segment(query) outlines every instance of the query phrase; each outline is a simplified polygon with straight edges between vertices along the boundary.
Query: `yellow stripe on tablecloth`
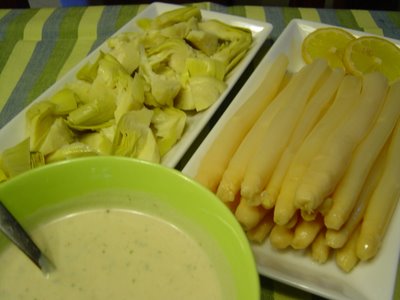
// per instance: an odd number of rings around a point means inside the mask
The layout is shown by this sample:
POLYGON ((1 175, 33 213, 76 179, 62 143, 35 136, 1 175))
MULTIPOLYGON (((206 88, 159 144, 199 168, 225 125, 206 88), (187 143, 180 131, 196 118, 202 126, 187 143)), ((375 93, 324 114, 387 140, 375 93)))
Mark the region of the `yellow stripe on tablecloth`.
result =
POLYGON ((0 9, 0 19, 7 14, 10 10, 11 9, 0 9))
POLYGON ((84 58, 85 58, 91 49, 97 37, 97 26, 103 12, 105 6, 93 6, 87 8, 82 16, 78 29, 78 38, 68 58, 60 71, 58 75, 58 79, 67 73, 67 72, 84 58))
POLYGON ((320 17, 317 10, 314 8, 299 8, 299 11, 301 15, 301 18, 305 20, 317 22, 321 22, 320 17))
POLYGON ((146 7, 147 9, 148 4, 139 4, 138 11, 138 13, 142 12, 146 7))
POLYGON ((29 40, 38 41, 42 39, 42 35, 43 27, 49 16, 54 12, 54 8, 43 8, 38 11, 29 21, 26 25, 24 30, 23 39, 25 40, 29 40))
POLYGON ((245 6, 246 17, 257 20, 265 22, 266 20, 265 12, 262 6, 245 6))
POLYGON ((22 75, 29 61, 36 46, 37 41, 24 41, 22 40, 17 42, 2 71, 0 74, 0 111, 4 106, 22 75))
POLYGON ((366 32, 379 35, 383 35, 383 32, 381 28, 379 28, 369 12, 366 10, 351 10, 352 13, 356 21, 361 28, 366 32))

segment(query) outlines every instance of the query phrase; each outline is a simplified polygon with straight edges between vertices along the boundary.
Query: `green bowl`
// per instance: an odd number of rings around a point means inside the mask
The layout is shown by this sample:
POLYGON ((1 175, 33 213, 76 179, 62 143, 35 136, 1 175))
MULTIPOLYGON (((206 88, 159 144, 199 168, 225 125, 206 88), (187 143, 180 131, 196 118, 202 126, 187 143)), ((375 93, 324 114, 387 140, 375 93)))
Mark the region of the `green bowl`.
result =
MULTIPOLYGON (((218 271, 231 295, 235 295, 237 299, 260 299, 260 288, 259 279, 253 255, 245 234, 232 214, 218 199, 215 195, 178 171, 158 165, 137 160, 119 157, 88 157, 48 165, 22 174, 0 185, 0 198, 28 231, 46 220, 56 217, 66 215, 72 211, 103 205, 130 208, 160 216, 183 229, 204 245, 211 259, 216 262, 218 271)), ((0 233, 0 250, 9 242, 0 233)))

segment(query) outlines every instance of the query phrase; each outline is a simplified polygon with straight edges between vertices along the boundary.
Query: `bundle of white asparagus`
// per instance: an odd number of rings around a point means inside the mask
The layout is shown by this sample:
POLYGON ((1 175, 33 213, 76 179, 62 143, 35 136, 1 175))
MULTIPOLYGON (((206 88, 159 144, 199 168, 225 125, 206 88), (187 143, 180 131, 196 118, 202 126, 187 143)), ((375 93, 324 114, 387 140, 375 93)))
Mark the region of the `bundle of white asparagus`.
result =
POLYGON ((272 246, 279 249, 289 248, 309 250, 314 260, 323 263, 333 254, 339 267, 346 272, 351 271, 360 260, 364 261, 373 258, 379 250, 387 227, 400 195, 400 80, 389 85, 383 74, 375 72, 358 77, 346 74, 340 69, 331 69, 324 60, 317 60, 293 74, 287 71, 288 58, 281 54, 271 65, 258 88, 226 123, 202 160, 195 179, 214 192, 232 210, 251 241, 261 243, 268 237, 272 246))

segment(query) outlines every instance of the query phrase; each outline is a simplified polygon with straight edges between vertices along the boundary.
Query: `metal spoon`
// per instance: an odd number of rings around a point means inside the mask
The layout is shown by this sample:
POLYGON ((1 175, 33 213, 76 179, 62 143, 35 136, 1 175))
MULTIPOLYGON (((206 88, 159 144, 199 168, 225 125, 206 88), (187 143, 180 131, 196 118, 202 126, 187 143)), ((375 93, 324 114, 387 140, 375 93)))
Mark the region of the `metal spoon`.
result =
POLYGON ((43 253, 34 242, 21 225, 4 205, 0 199, 0 229, 24 254, 28 256, 31 261, 47 276, 51 271, 55 269, 54 265, 51 262, 43 253))

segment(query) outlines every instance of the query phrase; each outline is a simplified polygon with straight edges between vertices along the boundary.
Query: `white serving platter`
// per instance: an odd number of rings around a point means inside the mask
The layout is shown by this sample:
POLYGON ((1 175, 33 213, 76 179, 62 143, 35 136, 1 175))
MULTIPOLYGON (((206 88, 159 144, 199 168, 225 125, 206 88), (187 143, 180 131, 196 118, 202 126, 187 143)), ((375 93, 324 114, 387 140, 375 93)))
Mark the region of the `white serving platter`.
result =
MULTIPOLYGON (((361 262, 352 272, 348 274, 340 270, 332 259, 323 265, 313 262, 306 252, 294 251, 279 251, 272 248, 268 241, 260 245, 252 245, 259 273, 265 276, 317 295, 332 299, 355 299, 359 300, 392 299, 396 280, 396 275, 400 250, 400 204, 395 211, 388 229, 381 249, 377 256, 369 262, 361 262)), ((233 100, 230 105, 181 171, 190 177, 194 176, 202 157, 227 121, 234 114, 260 82, 259 74, 264 73, 272 61, 281 53, 286 53, 290 61, 288 69, 295 72, 305 64, 301 56, 301 43, 307 34, 320 27, 329 26, 324 24, 300 20, 292 20, 285 29, 262 60, 245 84, 233 100)), ((356 36, 366 35, 365 33, 352 30, 348 30, 356 36)), ((389 39, 396 44, 400 46, 400 41, 389 39)))
MULTIPOLYGON (((268 23, 237 16, 210 11, 205 10, 201 10, 203 19, 217 19, 225 23, 250 29, 253 37, 253 43, 246 55, 229 75, 226 81, 227 87, 218 100, 211 107, 204 111, 190 116, 188 118, 187 126, 181 139, 162 159, 161 164, 171 168, 175 167, 199 133, 223 101, 233 87, 259 50, 272 30, 272 25, 268 23)), ((26 137, 25 126, 25 114, 29 106, 18 114, 0 130, 0 152, 7 148, 15 145, 26 137)), ((46 99, 63 87, 68 82, 75 79, 75 75, 86 63, 95 61, 100 51, 106 52, 109 50, 105 42, 74 67, 70 71, 30 104, 46 99)), ((148 6, 120 29, 113 36, 123 32, 134 31, 140 30, 136 23, 139 19, 146 18, 154 18, 164 12, 181 7, 181 5, 170 4, 158 2, 154 2, 148 6)))

